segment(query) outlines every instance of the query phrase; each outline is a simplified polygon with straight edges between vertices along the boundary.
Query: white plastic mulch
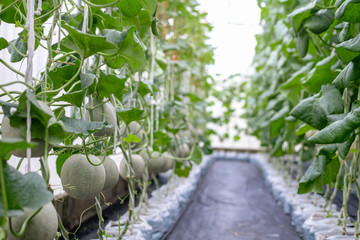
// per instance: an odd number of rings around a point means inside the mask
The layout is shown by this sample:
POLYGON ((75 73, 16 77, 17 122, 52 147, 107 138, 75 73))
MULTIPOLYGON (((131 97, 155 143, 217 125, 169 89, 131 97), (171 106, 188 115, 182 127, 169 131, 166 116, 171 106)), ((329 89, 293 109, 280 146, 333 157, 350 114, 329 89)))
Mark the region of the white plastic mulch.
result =
MULTIPOLYGON (((290 187, 289 184, 284 182, 282 175, 277 172, 271 164, 267 162, 267 156, 260 154, 253 154, 217 152, 209 157, 205 157, 200 165, 195 165, 188 178, 180 178, 175 176, 171 176, 168 183, 153 191, 152 196, 148 202, 150 206, 141 208, 138 221, 134 224, 132 229, 129 229, 123 239, 136 240, 156 240, 161 238, 165 233, 169 231, 181 214, 190 200, 191 196, 196 189, 201 176, 212 162, 219 159, 225 160, 244 161, 249 161, 257 166, 262 170, 266 184, 276 200, 283 208, 285 212, 291 216, 292 223, 305 240, 339 240, 354 239, 354 231, 353 227, 350 223, 347 228, 347 235, 342 235, 342 227, 337 225, 339 213, 333 205, 333 215, 328 216, 324 209, 325 199, 321 196, 317 196, 317 203, 314 207, 314 199, 307 194, 303 195, 296 194, 297 188, 295 181, 290 187)), ((119 233, 119 226, 118 222, 109 222, 105 228, 107 234, 113 236, 106 239, 113 240, 118 239, 119 233)), ((120 218, 120 231, 124 227, 123 223, 126 221, 128 213, 120 218)), ((140 211, 136 207, 135 212, 140 211)))

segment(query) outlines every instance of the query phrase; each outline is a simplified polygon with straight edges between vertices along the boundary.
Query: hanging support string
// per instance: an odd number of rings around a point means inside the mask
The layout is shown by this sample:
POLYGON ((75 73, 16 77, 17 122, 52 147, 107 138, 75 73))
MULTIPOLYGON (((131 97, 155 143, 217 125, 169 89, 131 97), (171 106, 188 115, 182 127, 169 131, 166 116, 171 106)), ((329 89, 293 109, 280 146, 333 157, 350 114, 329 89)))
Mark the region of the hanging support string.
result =
MULTIPOLYGON (((28 38, 27 45, 28 49, 27 66, 25 76, 25 82, 30 86, 32 86, 33 82, 32 83, 33 67, 33 60, 35 44, 34 21, 34 9, 35 5, 34 0, 27 0, 27 18, 26 27, 28 31, 28 38)), ((27 108, 26 135, 26 140, 29 144, 31 141, 31 105, 29 100, 27 100, 27 108)), ((31 150, 32 149, 28 148, 26 153, 28 162, 26 169, 27 172, 31 171, 31 150)), ((30 88, 28 86, 27 91, 30 91, 30 88)))

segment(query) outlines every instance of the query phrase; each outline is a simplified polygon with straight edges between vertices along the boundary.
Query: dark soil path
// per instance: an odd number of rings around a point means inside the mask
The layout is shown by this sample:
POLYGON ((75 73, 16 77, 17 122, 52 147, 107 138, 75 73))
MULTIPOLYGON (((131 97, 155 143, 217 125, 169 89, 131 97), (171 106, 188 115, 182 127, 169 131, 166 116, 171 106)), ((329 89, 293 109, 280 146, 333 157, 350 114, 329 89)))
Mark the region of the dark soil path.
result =
POLYGON ((184 214, 169 234, 166 239, 171 240, 247 240, 271 240, 275 239, 284 240, 297 240, 301 239, 290 222, 290 218, 283 211, 281 207, 277 205, 273 197, 266 187, 261 173, 256 166, 250 163, 229 161, 216 161, 208 170, 200 182, 198 188, 192 200, 184 214))

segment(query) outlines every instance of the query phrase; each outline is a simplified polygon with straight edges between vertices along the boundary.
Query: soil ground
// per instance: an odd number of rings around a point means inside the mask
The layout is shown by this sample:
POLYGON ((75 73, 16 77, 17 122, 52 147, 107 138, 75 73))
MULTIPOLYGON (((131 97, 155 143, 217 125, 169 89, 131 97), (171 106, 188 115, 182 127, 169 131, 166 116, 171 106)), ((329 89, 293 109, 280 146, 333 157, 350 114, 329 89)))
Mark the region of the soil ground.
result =
POLYGON ((177 223, 164 239, 171 240, 236 240, 271 240, 275 239, 284 240, 297 240, 301 239, 290 222, 290 217, 285 214, 280 206, 277 205, 272 195, 266 188, 262 174, 256 166, 250 163, 245 162, 223 161, 216 161, 208 170, 200 181, 198 188, 191 201, 184 213, 177 223))

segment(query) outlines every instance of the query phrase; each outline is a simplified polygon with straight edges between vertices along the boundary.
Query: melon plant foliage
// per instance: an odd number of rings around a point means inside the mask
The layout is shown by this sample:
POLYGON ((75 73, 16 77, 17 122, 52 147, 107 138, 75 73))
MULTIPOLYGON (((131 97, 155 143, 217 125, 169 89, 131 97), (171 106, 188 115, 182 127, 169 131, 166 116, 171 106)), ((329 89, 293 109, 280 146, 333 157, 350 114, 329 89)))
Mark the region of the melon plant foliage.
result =
POLYGON ((325 194, 329 193, 329 188, 340 188, 348 194, 358 178, 360 110, 359 106, 360 60, 360 20, 359 16, 360 2, 350 0, 342 1, 314 0, 306 1, 288 0, 282 1, 258 0, 258 4, 261 9, 261 25, 264 31, 256 36, 257 43, 255 56, 253 60, 255 72, 242 90, 244 95, 246 112, 244 117, 248 119, 248 132, 259 138, 262 146, 268 149, 272 158, 276 158, 280 161, 294 159, 291 155, 297 153, 299 161, 298 168, 300 175, 296 176, 299 181, 298 190, 299 194, 311 192, 323 193, 326 188, 325 194), (301 162, 310 161, 310 166, 302 176, 301 162))
MULTIPOLYGON (((76 154, 84 154, 91 165, 90 153, 104 160, 106 155, 123 153, 131 168, 130 152, 136 154, 143 150, 165 153, 177 164, 170 164, 174 173, 186 177, 194 164, 200 164, 203 152, 208 154, 212 152, 208 136, 214 132, 207 129, 205 123, 212 120, 207 110, 207 100, 212 88, 212 78, 207 74, 206 66, 214 62, 212 47, 206 43, 207 34, 212 28, 205 20, 206 14, 198 11, 196 0, 159 1, 155 0, 77 1, 57 0, 33 1, 34 6, 27 6, 25 1, 4 1, 0 2, 0 23, 19 32, 15 39, 4 36, 0 36, 0 51, 10 55, 9 61, 0 58, 0 64, 16 74, 18 80, 10 79, 0 83, 0 104, 3 116, 8 117, 11 126, 21 130, 21 138, 0 138, 0 149, 0 239, 4 239, 6 234, 5 226, 10 217, 22 215, 25 208, 36 211, 53 199, 50 174, 60 174, 67 159, 76 154), (41 171, 43 177, 33 172, 22 174, 17 170, 21 165, 27 165, 26 161, 20 161, 17 169, 11 167, 8 162, 14 150, 35 147, 39 141, 45 142, 41 171), (45 53, 46 62, 40 74, 32 76, 32 81, 25 83, 25 72, 18 70, 16 63, 26 62, 33 46, 36 54, 41 50, 45 53), (30 14, 28 8, 34 9, 34 32, 35 44, 31 45, 32 29, 27 28, 26 19, 30 14), (181 144, 188 144, 191 149, 187 156, 181 158, 174 156, 181 144), (57 173, 48 172, 48 158, 55 156, 57 173), (130 132, 129 125, 136 123, 140 132, 130 132), (50 107, 51 111, 40 106, 40 100, 50 107), (31 143, 25 140, 29 129, 31 133, 31 143), (27 126, 31 118, 31 127, 27 126)), ((139 181, 130 174, 127 178, 132 190, 139 181)), ((101 226, 101 213, 99 237, 104 238, 105 232, 101 226)), ((61 229, 64 238, 68 238, 65 230, 61 229)), ((148 176, 144 176, 144 184, 148 183, 148 176)))

